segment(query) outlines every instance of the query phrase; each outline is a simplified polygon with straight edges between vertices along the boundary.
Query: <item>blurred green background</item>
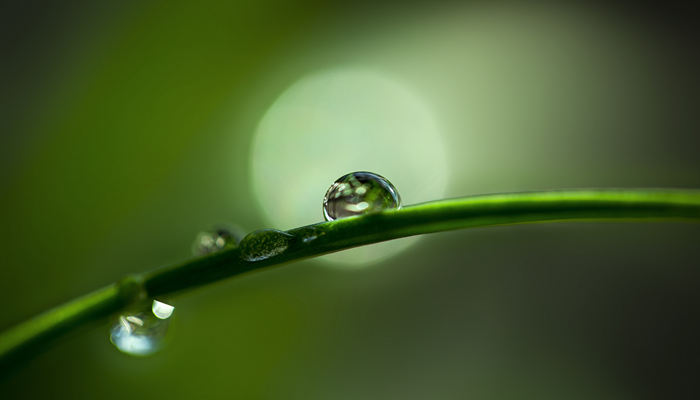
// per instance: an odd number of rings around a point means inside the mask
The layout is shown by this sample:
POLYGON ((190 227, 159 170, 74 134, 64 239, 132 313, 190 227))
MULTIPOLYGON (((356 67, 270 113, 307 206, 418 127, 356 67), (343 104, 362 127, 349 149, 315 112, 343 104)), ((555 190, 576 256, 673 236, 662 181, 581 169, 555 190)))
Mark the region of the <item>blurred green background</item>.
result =
MULTIPOLYGON (((0 244, 0 330, 52 306, 136 272, 188 259, 196 233, 225 222, 247 231, 265 227, 286 228, 320 221, 322 195, 335 178, 353 170, 370 170, 388 176, 408 203, 480 193, 583 187, 700 187, 698 69, 696 15, 670 4, 655 7, 566 3, 346 3, 268 0, 220 2, 5 2, 1 8, 0 90, 0 244)), ((700 302, 700 226, 678 223, 641 224, 569 223, 477 229, 446 233, 320 260, 311 260, 221 282, 166 300, 177 306, 165 350, 149 358, 131 358, 115 350, 108 341, 108 319, 74 332, 0 382, 1 398, 231 398, 254 399, 675 398, 694 389, 700 364, 697 321, 700 302)))

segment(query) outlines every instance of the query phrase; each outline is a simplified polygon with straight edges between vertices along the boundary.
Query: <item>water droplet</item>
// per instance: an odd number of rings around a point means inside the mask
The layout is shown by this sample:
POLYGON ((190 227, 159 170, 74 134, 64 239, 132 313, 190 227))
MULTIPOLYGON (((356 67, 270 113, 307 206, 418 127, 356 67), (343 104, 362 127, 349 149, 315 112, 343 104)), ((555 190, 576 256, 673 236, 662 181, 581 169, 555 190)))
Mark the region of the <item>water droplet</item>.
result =
POLYGON ((310 243, 326 235, 326 231, 322 229, 316 228, 318 227, 311 225, 313 226, 307 226, 300 228, 294 230, 293 235, 297 238, 301 239, 301 243, 306 244, 310 243))
POLYGON ((327 221, 394 208, 400 208, 401 200, 397 190, 385 177, 369 172, 354 172, 343 176, 334 182, 328 190, 323 201, 323 211, 324 217, 327 221))
POLYGON ((314 235, 309 235, 311 236, 306 236, 302 239, 303 243, 309 243, 317 239, 318 236, 314 235))
POLYGON ((118 350, 129 355, 140 356, 145 356, 150 355, 156 352, 162 347, 163 341, 167 332, 171 317, 174 310, 173 306, 153 299, 150 309, 123 314, 119 316, 110 333, 110 340, 118 350))
POLYGON ((235 246, 241 236, 234 233, 236 230, 224 227, 221 227, 210 231, 205 231, 198 234, 193 245, 193 254, 199 256, 210 254, 221 250, 227 247, 235 246))
POLYGON ((271 229, 265 229, 252 232, 243 239, 240 244, 241 252, 241 256, 244 260, 253 262, 263 260, 283 253, 289 246, 294 236, 282 231, 271 229))

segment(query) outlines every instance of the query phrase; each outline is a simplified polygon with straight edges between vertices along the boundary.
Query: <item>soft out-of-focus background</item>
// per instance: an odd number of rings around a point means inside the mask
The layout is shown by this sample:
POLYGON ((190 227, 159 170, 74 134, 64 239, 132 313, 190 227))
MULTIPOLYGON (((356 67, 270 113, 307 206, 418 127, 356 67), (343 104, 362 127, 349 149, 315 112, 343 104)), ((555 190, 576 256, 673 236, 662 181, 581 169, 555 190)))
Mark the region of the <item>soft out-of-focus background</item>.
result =
MULTIPOLYGON (((286 228, 320 221, 321 196, 334 179, 351 170, 370 170, 389 177, 408 203, 479 193, 578 187, 700 187, 697 30, 695 13, 673 4, 642 6, 505 2, 375 4, 269 0, 232 2, 4 2, 0 14, 0 235, 0 329, 125 275, 188 259, 196 232, 221 223, 235 224, 246 231, 266 227, 286 228)), ((165 349, 151 358, 131 358, 116 351, 107 340, 108 320, 71 334, 0 382, 1 398, 248 398, 252 399, 675 398, 694 389, 699 368, 700 226, 679 223, 639 224, 583 223, 489 228, 439 234, 304 262, 225 281, 167 300, 177 307, 165 349)))

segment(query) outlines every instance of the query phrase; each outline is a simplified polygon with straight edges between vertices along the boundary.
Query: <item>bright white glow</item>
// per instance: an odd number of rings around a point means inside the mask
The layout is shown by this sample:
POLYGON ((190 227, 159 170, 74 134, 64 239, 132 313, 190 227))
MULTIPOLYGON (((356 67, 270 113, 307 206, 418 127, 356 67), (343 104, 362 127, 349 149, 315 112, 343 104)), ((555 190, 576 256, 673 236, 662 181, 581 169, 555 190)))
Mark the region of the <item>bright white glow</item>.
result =
POLYGON ((110 341, 121 351, 127 354, 134 355, 143 356, 151 354, 155 352, 160 348, 167 329, 168 321, 162 321, 150 315, 141 313, 137 315, 132 315, 120 316, 118 321, 113 327, 110 333, 110 341))
POLYGON ((154 339, 147 336, 135 335, 127 330, 122 330, 120 329, 112 333, 111 340, 117 347, 121 351, 128 354, 137 355, 147 355, 155 352, 154 339))
POLYGON ((172 314, 174 310, 174 306, 154 300, 152 306, 152 311, 155 316, 160 319, 169 319, 172 314))
POLYGON ((212 237, 208 232, 200 237, 200 242, 203 248, 204 247, 211 247, 214 243, 214 241, 212 237))
MULTIPOLYGON (((371 70, 346 68, 315 73, 301 79, 279 96, 259 123, 252 145, 251 169, 253 188, 260 205, 270 224, 282 230, 322 221, 322 199, 331 184, 342 175, 355 171, 371 171, 386 177, 395 185, 403 200, 408 204, 443 198, 448 178, 448 170, 443 141, 432 112, 415 93, 395 79, 371 70)), ((340 263, 364 266, 402 251, 417 239, 409 238, 345 251, 322 257, 336 265, 340 263)))
POLYGON ((129 321, 123 316, 120 316, 119 319, 120 329, 126 333, 129 334, 132 332, 132 328, 130 323, 129 325, 129 321))
POLYGON ((359 212, 364 210, 368 208, 370 203, 364 202, 364 201, 356 204, 349 204, 345 207, 348 211, 355 212, 359 212))
POLYGON ((129 322, 139 326, 143 326, 144 324, 143 320, 140 318, 136 316, 131 315, 125 317, 125 320, 129 322))

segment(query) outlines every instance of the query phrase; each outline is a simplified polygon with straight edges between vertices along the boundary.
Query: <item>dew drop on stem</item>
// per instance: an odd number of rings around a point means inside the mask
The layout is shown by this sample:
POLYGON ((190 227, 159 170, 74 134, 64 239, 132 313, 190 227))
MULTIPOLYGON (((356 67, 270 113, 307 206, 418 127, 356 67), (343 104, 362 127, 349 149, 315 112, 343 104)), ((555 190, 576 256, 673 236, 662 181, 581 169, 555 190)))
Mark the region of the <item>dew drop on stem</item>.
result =
POLYGON ((207 231, 200 232, 197 236, 193 244, 192 249, 193 254, 197 256, 201 256, 217 252, 224 249, 224 248, 236 246, 240 238, 240 236, 237 229, 225 227, 221 227, 207 231))
POLYGON ((150 307, 146 306, 138 310, 119 315, 110 332, 110 341, 118 350, 126 354, 136 356, 147 356, 156 352, 162 348, 165 337, 167 333, 171 318, 174 310, 173 306, 154 299, 150 307))
POLYGON ((390 209, 400 208, 401 202, 399 193, 389 180, 377 174, 369 172, 355 172, 344 175, 334 182, 328 190, 323 200, 323 210, 324 218, 328 221, 390 209))
POLYGON ((287 250, 295 237, 282 231, 271 229, 264 229, 250 233, 240 242, 239 246, 241 250, 241 257, 245 260, 251 262, 261 261, 281 254, 287 250))

